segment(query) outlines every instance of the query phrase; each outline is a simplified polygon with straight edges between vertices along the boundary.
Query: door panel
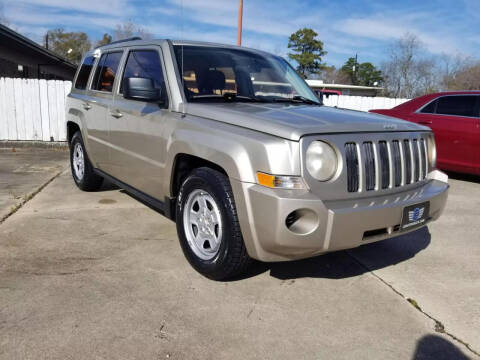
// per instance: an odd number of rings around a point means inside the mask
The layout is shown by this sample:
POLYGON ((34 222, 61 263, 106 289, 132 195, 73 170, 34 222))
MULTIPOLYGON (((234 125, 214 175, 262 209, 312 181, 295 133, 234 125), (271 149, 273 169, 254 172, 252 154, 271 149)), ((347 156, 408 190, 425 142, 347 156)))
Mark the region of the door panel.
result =
POLYGON ((94 96, 90 93, 86 98, 82 105, 85 110, 85 118, 87 126, 87 138, 88 144, 87 146, 89 159, 96 168, 104 168, 107 164, 109 160, 109 148, 108 144, 109 140, 109 131, 106 116, 107 108, 112 100, 112 96, 107 94, 94 94, 94 96))
POLYGON ((474 141, 475 157, 474 161, 474 165, 476 169, 476 173, 480 176, 480 116, 477 120, 476 118, 475 126, 474 141))
MULTIPOLYGON (((111 160, 112 166, 111 175, 145 193, 160 200, 163 200, 161 192, 165 178, 164 173, 165 169, 166 147, 167 146, 165 132, 167 117, 171 115, 169 110, 163 108, 156 103, 151 103, 135 100, 125 99, 122 94, 124 88, 120 86, 119 93, 115 97, 113 105, 108 115, 110 119, 111 160)), ((129 77, 140 77, 153 79, 156 87, 160 88, 164 94, 167 94, 163 76, 163 69, 161 61, 161 53, 159 48, 132 48, 128 54, 122 79, 129 77)))
MULTIPOLYGON (((85 117, 87 138, 84 140, 86 144, 88 156, 94 166, 99 168, 108 162, 109 157, 108 154, 108 127, 106 123, 106 113, 103 95, 102 93, 97 96, 96 92, 89 89, 81 99, 81 106, 85 117)), ((105 61, 106 57, 104 56, 99 59, 95 72, 94 79, 98 78, 98 74, 105 61)))
POLYGON ((123 52, 118 51, 103 54, 99 61, 93 78, 89 95, 92 100, 83 104, 87 114, 89 151, 92 151, 93 162, 94 166, 108 172, 110 168, 110 142, 108 109, 112 106, 113 100, 113 88, 117 72, 123 52))
POLYGON ((162 109, 156 104, 118 98, 115 102, 112 110, 109 114, 110 118, 111 160, 111 175, 145 193, 154 197, 158 196, 163 184, 165 161, 166 140, 164 136, 166 118, 169 114, 168 110, 162 109))

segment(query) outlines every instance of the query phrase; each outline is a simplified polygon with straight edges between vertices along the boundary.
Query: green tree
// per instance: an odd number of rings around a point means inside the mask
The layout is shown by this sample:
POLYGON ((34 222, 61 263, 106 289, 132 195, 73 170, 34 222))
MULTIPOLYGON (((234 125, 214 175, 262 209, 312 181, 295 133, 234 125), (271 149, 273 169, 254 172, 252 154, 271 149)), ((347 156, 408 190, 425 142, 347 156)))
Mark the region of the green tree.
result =
POLYGON ((48 48, 59 55, 65 58, 71 62, 78 65, 82 58, 83 54, 91 49, 91 43, 86 33, 82 32, 65 32, 62 28, 47 31, 48 41, 48 48))
POLYGON ((373 86, 382 84, 384 80, 381 71, 376 68, 373 64, 369 62, 365 62, 358 65, 358 70, 357 77, 359 85, 368 86, 373 86))
POLYGON ((96 43, 95 47, 98 47, 109 44, 112 42, 112 36, 106 33, 105 33, 102 38, 96 43))
POLYGON ((358 85, 358 81, 356 75, 356 60, 354 57, 350 57, 343 66, 342 65, 341 71, 349 77, 350 83, 354 85, 358 85))
POLYGON ((347 75, 352 85, 370 86, 374 86, 375 83, 380 84, 383 82, 382 72, 375 67, 372 63, 368 62, 362 63, 358 63, 354 57, 350 57, 342 67, 341 70, 343 73, 347 75))
POLYGON ((122 24, 118 24, 114 32, 114 40, 120 40, 133 37, 138 36, 145 40, 152 39, 153 35, 141 26, 134 23, 130 21, 122 24))
POLYGON ((328 53, 323 50, 323 42, 317 39, 318 34, 313 29, 303 28, 292 34, 289 39, 288 48, 293 50, 293 53, 288 54, 289 58, 296 61, 298 65, 296 70, 305 78, 312 74, 318 74, 325 66, 322 62, 322 57, 328 53))

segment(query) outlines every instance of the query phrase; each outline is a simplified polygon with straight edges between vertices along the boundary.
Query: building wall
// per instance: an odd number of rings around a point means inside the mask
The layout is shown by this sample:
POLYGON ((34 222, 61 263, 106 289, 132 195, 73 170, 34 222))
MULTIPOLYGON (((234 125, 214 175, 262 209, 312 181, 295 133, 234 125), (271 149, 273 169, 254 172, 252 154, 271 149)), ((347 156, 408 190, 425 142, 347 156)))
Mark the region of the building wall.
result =
POLYGON ((29 53, 20 51, 7 46, 4 44, 0 44, 0 77, 19 78, 44 79, 72 80, 76 70, 60 62, 56 63, 51 61, 47 62, 48 58, 32 55, 29 53), (22 65, 23 69, 22 71, 18 71, 18 65, 22 65))

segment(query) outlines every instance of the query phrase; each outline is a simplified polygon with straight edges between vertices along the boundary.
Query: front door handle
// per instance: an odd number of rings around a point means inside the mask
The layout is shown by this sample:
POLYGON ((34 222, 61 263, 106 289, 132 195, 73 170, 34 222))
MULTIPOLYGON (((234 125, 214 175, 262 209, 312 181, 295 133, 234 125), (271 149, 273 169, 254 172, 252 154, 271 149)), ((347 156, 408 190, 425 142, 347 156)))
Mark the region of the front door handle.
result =
POLYGON ((86 110, 90 110, 92 106, 88 103, 83 103, 83 108, 86 110))
POLYGON ((432 121, 425 120, 423 121, 419 121, 419 124, 427 125, 432 124, 432 121))
POLYGON ((115 112, 110 112, 111 116, 116 118, 118 119, 122 117, 124 115, 118 111, 115 112))

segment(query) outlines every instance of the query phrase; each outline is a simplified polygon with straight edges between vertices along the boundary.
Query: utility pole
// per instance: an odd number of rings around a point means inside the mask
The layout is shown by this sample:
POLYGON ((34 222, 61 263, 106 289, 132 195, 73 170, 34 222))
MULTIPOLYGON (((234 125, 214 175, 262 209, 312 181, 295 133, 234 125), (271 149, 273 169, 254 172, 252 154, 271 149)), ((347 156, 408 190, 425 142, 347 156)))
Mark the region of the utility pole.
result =
POLYGON ((354 65, 352 71, 353 69, 353 77, 352 82, 353 82, 355 86, 356 84, 358 65, 358 56, 356 55, 358 55, 356 52, 355 56, 355 60, 354 65))
POLYGON ((242 27, 243 9, 243 0, 239 0, 239 5, 238 20, 237 39, 237 45, 240 46, 241 46, 242 38, 242 27))

